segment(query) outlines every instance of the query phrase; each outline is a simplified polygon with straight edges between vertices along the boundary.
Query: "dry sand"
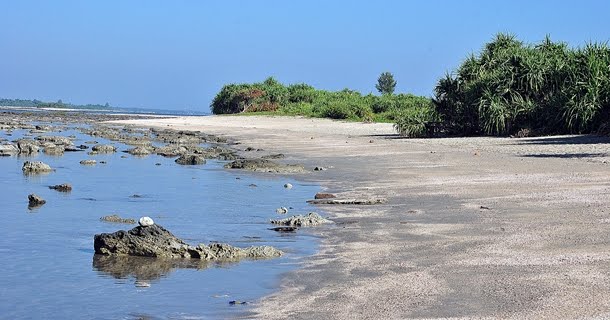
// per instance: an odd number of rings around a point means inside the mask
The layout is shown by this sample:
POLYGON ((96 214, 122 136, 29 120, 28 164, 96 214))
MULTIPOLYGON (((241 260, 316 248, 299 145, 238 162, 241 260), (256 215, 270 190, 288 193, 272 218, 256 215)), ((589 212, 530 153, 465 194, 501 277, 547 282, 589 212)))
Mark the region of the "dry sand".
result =
POLYGON ((201 131, 225 136, 270 153, 284 152, 288 163, 300 162, 309 167, 322 166, 330 169, 300 176, 346 198, 387 198, 386 204, 368 206, 346 205, 320 207, 337 222, 334 227, 318 229, 322 237, 321 250, 299 270, 285 275, 279 292, 260 300, 249 317, 269 319, 304 319, 505 318, 544 318, 551 319, 610 318, 610 140, 606 138, 571 136, 525 139, 495 138, 397 139, 390 124, 361 124, 302 118, 213 116, 125 121, 144 126, 201 131))

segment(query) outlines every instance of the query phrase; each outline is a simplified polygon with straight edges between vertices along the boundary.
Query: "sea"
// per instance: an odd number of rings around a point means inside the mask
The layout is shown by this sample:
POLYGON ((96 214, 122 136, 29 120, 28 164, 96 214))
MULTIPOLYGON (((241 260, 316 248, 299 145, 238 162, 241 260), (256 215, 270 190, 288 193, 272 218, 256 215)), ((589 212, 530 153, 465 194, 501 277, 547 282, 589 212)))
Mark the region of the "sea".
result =
MULTIPOLYGON (((290 216, 318 210, 305 202, 320 190, 319 186, 286 178, 224 169, 224 161, 209 160, 206 165, 186 166, 176 164, 173 159, 154 155, 138 157, 121 152, 131 147, 120 143, 86 135, 77 130, 78 124, 69 124, 59 132, 48 132, 43 135, 73 136, 75 145, 114 144, 120 152, 110 154, 89 155, 85 152, 67 152, 62 156, 50 156, 41 152, 33 156, 0 157, 0 201, 2 216, 0 227, 0 319, 219 319, 241 317, 258 301, 279 288, 281 275, 298 267, 317 250, 318 238, 303 228, 294 233, 281 233, 271 230, 270 219, 279 218, 275 208, 288 207, 290 216), (136 224, 120 224, 101 221, 101 217, 114 214, 134 220, 147 216, 190 244, 221 242, 241 247, 256 245, 272 245, 286 252, 282 257, 268 260, 246 260, 236 263, 207 263, 199 261, 128 257, 116 258, 94 254, 93 239, 95 234, 132 229, 136 224), (24 175, 21 169, 25 161, 42 161, 54 168, 52 173, 39 175, 24 175), (46 200, 46 204, 36 208, 28 208, 28 196, 33 192, 46 200), (70 182, 74 189, 68 193, 51 190, 49 186, 70 182), (80 165, 80 160, 95 159, 98 163, 93 166, 80 165), (294 185, 291 189, 283 188, 286 183, 294 185)), ((0 131, 0 139, 12 140, 38 136, 26 130, 0 131)))

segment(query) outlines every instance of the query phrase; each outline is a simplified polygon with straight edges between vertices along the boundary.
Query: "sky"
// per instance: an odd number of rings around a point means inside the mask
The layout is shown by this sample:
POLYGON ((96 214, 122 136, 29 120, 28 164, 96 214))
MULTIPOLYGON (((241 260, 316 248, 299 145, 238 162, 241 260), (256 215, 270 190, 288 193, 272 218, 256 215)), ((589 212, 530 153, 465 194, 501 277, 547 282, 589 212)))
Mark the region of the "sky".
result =
POLYGON ((375 93, 375 84, 380 72, 391 71, 397 81, 397 92, 431 96, 437 80, 447 72, 454 70, 470 53, 476 53, 498 32, 512 33, 526 43, 538 42, 548 34, 553 40, 566 42, 573 46, 581 46, 590 41, 610 41, 610 1, 598 0, 480 1, 470 0, 389 1, 323 1, 309 0, 261 1, 115 0, 95 1, 69 0, 23 1, 0 0, 0 97, 70 102, 79 104, 107 102, 114 106, 183 110, 208 111, 210 102, 223 85, 230 83, 260 82, 271 75, 284 84, 306 83, 325 90, 355 89, 365 94, 375 93))

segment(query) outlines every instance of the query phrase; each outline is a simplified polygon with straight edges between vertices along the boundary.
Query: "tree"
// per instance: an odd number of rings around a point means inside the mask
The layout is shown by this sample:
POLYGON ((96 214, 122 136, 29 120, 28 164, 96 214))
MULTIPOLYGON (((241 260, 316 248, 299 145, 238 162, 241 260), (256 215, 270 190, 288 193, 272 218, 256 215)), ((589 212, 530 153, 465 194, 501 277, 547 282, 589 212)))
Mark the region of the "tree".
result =
POLYGON ((382 94, 387 94, 391 95, 394 91, 396 86, 396 81, 395 81, 392 73, 388 72, 384 72, 379 76, 378 81, 376 85, 376 89, 382 94))

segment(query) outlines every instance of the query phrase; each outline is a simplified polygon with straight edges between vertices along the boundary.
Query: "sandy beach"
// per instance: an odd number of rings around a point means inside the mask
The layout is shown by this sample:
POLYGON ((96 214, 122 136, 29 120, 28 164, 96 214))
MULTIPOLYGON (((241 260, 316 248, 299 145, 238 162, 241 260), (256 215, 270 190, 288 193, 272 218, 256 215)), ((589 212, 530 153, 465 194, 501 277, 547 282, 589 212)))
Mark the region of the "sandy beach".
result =
POLYGON ((279 292, 260 300, 247 317, 267 319, 350 319, 461 318, 466 319, 499 318, 523 319, 527 318, 566 319, 610 317, 610 185, 610 139, 590 136, 567 136, 523 139, 495 138, 401 139, 396 136, 391 124, 350 123, 319 119, 249 116, 210 116, 120 121, 132 125, 183 130, 195 130, 227 137, 248 147, 286 154, 286 163, 301 163, 310 169, 320 165, 328 170, 297 175, 298 179, 318 183, 330 192, 347 199, 385 199, 386 203, 375 205, 320 205, 321 209, 336 223, 333 227, 313 229, 321 235, 321 250, 297 271, 284 276, 279 292))

